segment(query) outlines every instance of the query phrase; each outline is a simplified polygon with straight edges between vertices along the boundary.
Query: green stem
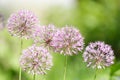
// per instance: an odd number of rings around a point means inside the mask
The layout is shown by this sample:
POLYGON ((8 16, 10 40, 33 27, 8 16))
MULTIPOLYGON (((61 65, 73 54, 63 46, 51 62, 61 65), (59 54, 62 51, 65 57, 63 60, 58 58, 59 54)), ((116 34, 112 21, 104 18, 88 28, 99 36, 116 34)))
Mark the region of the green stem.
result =
MULTIPOLYGON (((21 37, 21 40, 20 43, 21 41, 20 46, 21 46, 20 49, 20 55, 22 51, 23 42, 21 37)), ((21 67, 20 66, 19 73, 19 80, 21 80, 21 75, 22 75, 21 71, 21 67)))
POLYGON ((35 80, 36 76, 36 74, 33 75, 33 80, 35 80))
POLYGON ((21 80, 21 67, 19 70, 19 80, 21 80))
POLYGON ((92 80, 96 80, 97 72, 97 68, 95 71, 94 79, 92 80))
POLYGON ((109 80, 112 80, 112 75, 110 75, 109 80))
POLYGON ((65 60, 64 71, 64 76, 63 80, 66 80, 66 76, 67 64, 67 57, 66 55, 65 60))

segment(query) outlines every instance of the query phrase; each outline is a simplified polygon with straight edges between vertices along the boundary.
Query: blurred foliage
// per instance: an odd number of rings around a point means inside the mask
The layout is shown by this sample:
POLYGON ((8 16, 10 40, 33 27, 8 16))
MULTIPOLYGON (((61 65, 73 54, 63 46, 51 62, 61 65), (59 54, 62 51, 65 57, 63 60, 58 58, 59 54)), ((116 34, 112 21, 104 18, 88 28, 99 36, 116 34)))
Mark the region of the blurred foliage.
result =
MULTIPOLYGON (((63 27, 67 25, 72 26, 76 26, 74 27, 78 28, 85 38, 85 46, 87 46, 89 42, 96 41, 96 40, 105 41, 105 43, 112 45, 113 51, 114 49, 115 57, 116 57, 115 64, 110 67, 103 70, 98 70, 97 73, 97 79, 95 80, 120 80, 120 1, 118 0, 76 0, 76 2, 72 8, 62 8, 59 6, 55 6, 51 7, 44 12, 44 17, 41 22, 41 24, 48 24, 52 23, 59 27, 63 27)), ((0 80, 18 80, 19 62, 18 64, 19 59, 20 47, 20 39, 15 37, 11 37, 7 30, 8 29, 3 29, 0 33, 0 80)), ((67 79, 65 80, 93 80, 94 74, 95 74, 95 70, 90 68, 87 68, 85 63, 83 62, 82 53, 78 54, 80 55, 68 56, 67 75, 67 79)), ((48 70, 48 74, 44 76, 37 76, 38 80, 63 80, 63 76, 64 66, 65 57, 62 55, 52 53, 54 65, 50 72, 48 70)), ((10 15, 11 9, 11 7, 9 11, 8 8, 3 9, 3 7, 0 8, 3 14, 4 11, 4 13, 6 21, 9 15, 10 15)), ((22 80, 31 80, 32 76, 28 74, 23 71, 22 76, 22 80)), ((23 40, 24 43, 23 48, 24 49, 33 44, 31 40, 23 40)))

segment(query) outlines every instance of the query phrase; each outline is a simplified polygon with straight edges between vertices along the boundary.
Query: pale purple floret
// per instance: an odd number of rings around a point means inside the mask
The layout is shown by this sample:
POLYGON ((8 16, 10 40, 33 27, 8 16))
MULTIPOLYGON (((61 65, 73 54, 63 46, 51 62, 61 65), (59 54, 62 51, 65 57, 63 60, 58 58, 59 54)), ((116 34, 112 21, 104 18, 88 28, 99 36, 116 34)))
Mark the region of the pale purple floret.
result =
POLYGON ((11 34, 11 35, 25 38, 28 39, 26 38, 31 38, 33 33, 34 33, 34 30, 37 26, 38 28, 39 22, 39 21, 35 14, 31 11, 27 10, 20 10, 12 14, 8 20, 7 27, 8 25, 8 29, 11 34))
POLYGON ((56 31, 56 29, 54 25, 50 24, 47 26, 41 26, 37 28, 36 29, 35 33, 34 34, 34 40, 35 44, 41 44, 39 45, 43 46, 47 48, 50 48, 52 46, 50 45, 53 37, 56 31))
POLYGON ((84 53, 83 54, 84 61, 87 62, 87 66, 89 67, 101 69, 111 65, 114 63, 114 53, 110 45, 108 45, 103 42, 98 41, 94 43, 90 43, 86 48, 84 53))
POLYGON ((84 46, 84 39, 80 33, 79 30, 73 27, 66 27, 68 26, 64 27, 59 30, 57 30, 57 32, 55 34, 51 43, 52 46, 55 51, 61 53, 59 54, 69 55, 78 54, 78 51, 82 51, 84 46))
POLYGON ((34 45, 32 46, 25 50, 24 49, 20 58, 20 64, 21 68, 29 73, 35 74, 39 74, 43 75, 46 74, 46 71, 51 69, 52 65, 53 65, 52 61, 52 57, 50 53, 49 53, 47 49, 46 51, 46 49, 42 47, 38 47, 34 45))

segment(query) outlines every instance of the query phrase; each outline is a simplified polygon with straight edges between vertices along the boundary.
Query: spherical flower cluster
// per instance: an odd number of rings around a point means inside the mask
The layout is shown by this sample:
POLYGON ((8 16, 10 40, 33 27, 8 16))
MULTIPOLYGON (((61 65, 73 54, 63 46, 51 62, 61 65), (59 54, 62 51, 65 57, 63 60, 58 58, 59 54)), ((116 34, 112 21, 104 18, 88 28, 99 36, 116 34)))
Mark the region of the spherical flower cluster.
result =
POLYGON ((112 49, 111 50, 111 46, 108 45, 103 42, 97 41, 99 42, 91 43, 86 47, 84 54, 83 52, 83 55, 84 61, 87 62, 88 66, 87 64, 88 68, 90 66, 93 68, 99 68, 97 69, 106 68, 104 67, 109 66, 114 63, 113 59, 114 61, 114 53, 112 49))
POLYGON ((4 17, 1 13, 0 16, 0 30, 4 28, 4 17))
POLYGON ((35 28, 39 25, 39 21, 37 17, 36 17, 34 13, 28 10, 21 10, 17 12, 12 14, 8 20, 8 24, 7 24, 9 32, 12 34, 10 35, 21 37, 27 38, 31 38, 35 28))
POLYGON ((34 34, 34 40, 35 44, 40 44, 40 45, 45 47, 50 48, 51 45, 50 45, 53 37, 55 33, 56 29, 54 25, 51 24, 47 26, 41 26, 37 28, 36 29, 35 33, 34 34))
POLYGON ((82 51, 84 46, 84 40, 83 42, 84 39, 80 33, 78 29, 77 31, 77 29, 72 27, 66 27, 68 26, 64 27, 59 30, 58 29, 53 38, 53 41, 51 43, 52 47, 56 50, 54 51, 61 53, 59 54, 69 55, 78 54, 78 51, 82 51))
POLYGON ((36 74, 42 74, 42 75, 46 74, 46 70, 50 70, 50 68, 51 68, 53 64, 52 63, 52 57, 48 51, 44 48, 42 47, 38 47, 34 45, 30 47, 22 52, 22 54, 20 58, 20 64, 23 69, 29 73, 36 74))

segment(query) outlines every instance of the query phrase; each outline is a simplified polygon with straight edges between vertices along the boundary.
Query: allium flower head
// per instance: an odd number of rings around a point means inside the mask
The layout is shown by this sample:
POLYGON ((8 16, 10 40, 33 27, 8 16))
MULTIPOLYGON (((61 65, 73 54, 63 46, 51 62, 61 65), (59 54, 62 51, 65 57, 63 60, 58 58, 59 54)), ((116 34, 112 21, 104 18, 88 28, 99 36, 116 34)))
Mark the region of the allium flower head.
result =
POLYGON ((52 47, 56 50, 54 51, 61 53, 59 54, 69 55, 78 54, 78 51, 82 51, 84 46, 84 40, 83 42, 84 39, 80 33, 79 30, 73 27, 66 27, 68 26, 64 27, 59 30, 58 29, 53 38, 52 44, 51 42, 52 47))
POLYGON ((45 48, 41 47, 37 47, 34 45, 32 46, 25 50, 24 49, 20 58, 20 64, 22 68, 23 69, 29 73, 36 74, 42 74, 42 75, 46 74, 46 70, 50 70, 50 68, 51 68, 53 64, 52 63, 52 56, 50 54, 45 48))
POLYGON ((113 50, 112 50, 110 45, 108 45, 103 42, 98 41, 94 43, 90 43, 86 48, 84 53, 83 54, 84 61, 87 62, 88 66, 87 64, 88 68, 90 66, 93 68, 99 68, 97 69, 106 68, 104 67, 109 66, 115 62, 113 62, 114 58, 114 54, 113 50))
POLYGON ((51 24, 47 26, 41 26, 37 28, 36 29, 34 36, 36 36, 34 38, 35 44, 40 44, 45 47, 49 48, 51 46, 51 42, 56 30, 55 26, 51 24))
POLYGON ((4 28, 4 17, 1 13, 0 16, 0 30, 4 28))
POLYGON ((35 14, 32 12, 28 10, 20 10, 17 12, 12 14, 8 20, 8 24, 7 24, 9 32, 14 36, 22 37, 27 38, 31 38, 31 37, 33 33, 35 28, 39 25, 39 21, 35 14))

